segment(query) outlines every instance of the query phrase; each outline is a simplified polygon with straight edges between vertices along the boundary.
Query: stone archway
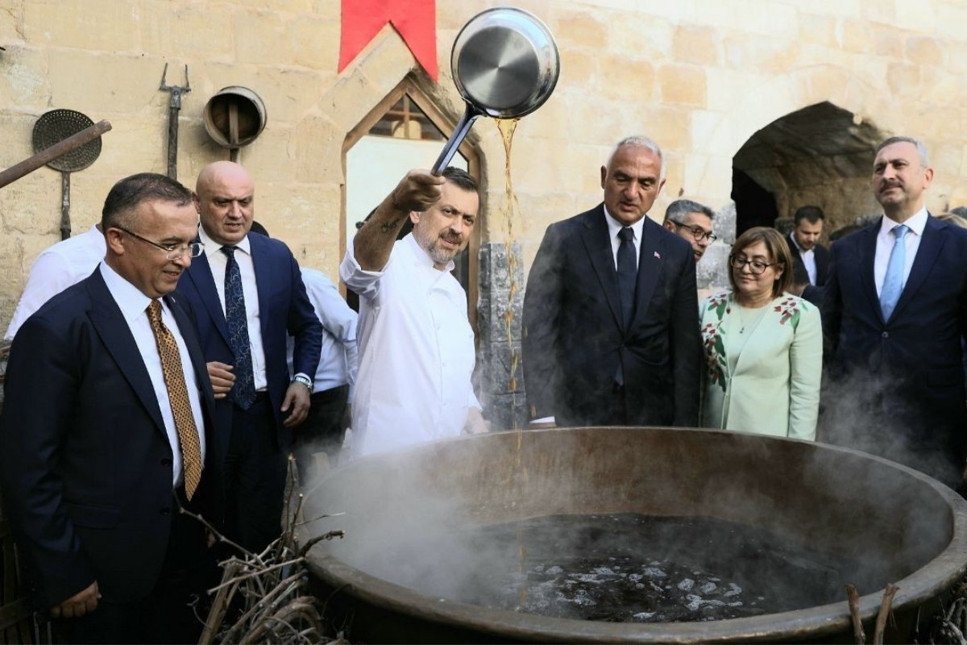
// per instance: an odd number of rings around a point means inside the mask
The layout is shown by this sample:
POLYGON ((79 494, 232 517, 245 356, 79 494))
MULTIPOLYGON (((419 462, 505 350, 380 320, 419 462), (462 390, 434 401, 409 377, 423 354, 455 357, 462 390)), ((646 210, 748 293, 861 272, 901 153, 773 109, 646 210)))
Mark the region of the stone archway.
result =
POLYGON ((819 206, 826 214, 826 234, 876 210, 877 206, 869 190, 869 180, 876 144, 885 137, 878 128, 846 110, 825 101, 785 115, 754 133, 736 153, 733 159, 733 179, 732 198, 736 205, 736 234, 757 224, 785 229, 797 207, 808 204, 819 206))

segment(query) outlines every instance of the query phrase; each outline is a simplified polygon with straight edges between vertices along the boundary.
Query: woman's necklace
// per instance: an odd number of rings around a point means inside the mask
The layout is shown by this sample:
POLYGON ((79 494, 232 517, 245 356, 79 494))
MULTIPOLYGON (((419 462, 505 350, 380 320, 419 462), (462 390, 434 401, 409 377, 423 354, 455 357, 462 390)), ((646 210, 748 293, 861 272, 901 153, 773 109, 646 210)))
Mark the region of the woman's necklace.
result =
POLYGON ((737 307, 739 322, 738 334, 744 334, 747 329, 751 330, 755 328, 759 321, 764 315, 769 305, 767 305, 753 309, 749 309, 740 305, 737 307))

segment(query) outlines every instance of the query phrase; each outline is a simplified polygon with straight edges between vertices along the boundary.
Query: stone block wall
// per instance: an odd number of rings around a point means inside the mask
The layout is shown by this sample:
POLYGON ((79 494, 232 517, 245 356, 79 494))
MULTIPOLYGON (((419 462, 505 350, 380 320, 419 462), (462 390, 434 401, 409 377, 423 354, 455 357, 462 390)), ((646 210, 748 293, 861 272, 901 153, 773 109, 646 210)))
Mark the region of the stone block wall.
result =
MULTIPOLYGON (((708 204, 720 213, 715 232, 728 240, 733 158, 745 142, 776 119, 826 101, 887 133, 919 135, 930 148, 937 177, 927 199, 932 211, 967 202, 967 6, 962 0, 824 0, 808 3, 766 0, 619 3, 614 0, 522 0, 515 4, 540 16, 554 33, 563 60, 557 88, 544 107, 518 122, 507 170, 502 139, 492 119, 479 119, 472 132, 487 195, 480 221, 479 304, 482 383, 495 408, 510 411, 500 425, 515 424, 521 394, 514 331, 505 333, 507 311, 517 320, 527 272, 546 225, 591 207, 601 200, 599 169, 613 143, 625 135, 643 133, 657 139, 667 154, 667 184, 650 216, 660 220, 666 204, 681 196, 708 204), (506 216, 505 179, 513 178, 513 210, 506 216)), ((207 100, 226 85, 239 85, 255 91, 265 103, 268 121, 260 137, 240 151, 240 159, 257 177, 256 216, 274 236, 287 242, 301 262, 335 276, 344 248, 345 145, 353 130, 405 78, 413 78, 452 126, 464 110, 450 74, 448 54, 462 24, 493 3, 483 0, 437 1, 438 83, 431 82, 392 27, 386 26, 347 69, 337 74, 341 3, 331 0, 0 0, 0 169, 31 156, 31 131, 39 115, 52 108, 71 108, 113 125, 93 166, 71 176, 73 231, 82 232, 98 219, 104 196, 117 178, 140 171, 165 172, 169 94, 158 89, 165 63, 169 63, 167 83, 182 84, 185 64, 191 85, 180 112, 178 176, 189 185, 203 165, 229 155, 204 132, 203 113, 207 100)), ((0 326, 5 329, 36 254, 59 239, 61 174, 45 167, 0 190, 0 326)), ((727 240, 714 244, 698 267, 700 289, 722 285, 727 240)), ((844 211, 866 207, 842 198, 844 211)))

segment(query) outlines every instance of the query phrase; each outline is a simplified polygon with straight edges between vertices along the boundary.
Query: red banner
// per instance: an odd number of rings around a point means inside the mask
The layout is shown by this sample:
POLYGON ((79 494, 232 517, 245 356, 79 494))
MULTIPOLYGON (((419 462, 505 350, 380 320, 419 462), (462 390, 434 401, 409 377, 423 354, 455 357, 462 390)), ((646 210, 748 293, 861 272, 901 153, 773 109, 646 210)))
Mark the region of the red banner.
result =
POLYGON ((437 81, 438 71, 436 49, 436 39, 435 0, 341 0, 341 39, 338 72, 343 71, 348 65, 373 39, 386 23, 390 23, 401 37, 416 59, 433 80, 437 81))

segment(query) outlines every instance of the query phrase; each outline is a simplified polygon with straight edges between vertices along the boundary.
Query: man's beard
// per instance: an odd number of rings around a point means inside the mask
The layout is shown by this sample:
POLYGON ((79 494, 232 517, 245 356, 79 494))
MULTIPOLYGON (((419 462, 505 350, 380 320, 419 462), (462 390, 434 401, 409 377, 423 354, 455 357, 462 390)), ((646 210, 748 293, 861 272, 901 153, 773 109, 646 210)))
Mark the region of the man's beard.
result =
POLYGON ((429 256, 436 264, 446 265, 456 257, 463 249, 460 247, 452 251, 445 249, 440 246, 440 236, 431 238, 418 229, 414 229, 414 234, 419 244, 429 256))

